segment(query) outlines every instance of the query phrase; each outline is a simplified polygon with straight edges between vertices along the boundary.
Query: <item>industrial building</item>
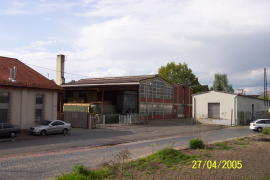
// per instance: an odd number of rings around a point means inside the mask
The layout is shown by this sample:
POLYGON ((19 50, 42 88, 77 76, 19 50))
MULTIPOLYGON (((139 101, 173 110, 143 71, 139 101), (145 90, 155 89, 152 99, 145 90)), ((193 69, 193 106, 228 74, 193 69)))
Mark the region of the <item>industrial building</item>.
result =
POLYGON ((259 99, 255 97, 250 96, 241 94, 235 94, 224 92, 212 91, 205 92, 192 95, 192 104, 193 102, 192 114, 193 118, 203 123, 211 124, 230 125, 230 126, 237 125, 246 125, 251 121, 257 118, 263 118, 264 115, 267 115, 268 107, 263 99, 259 99))
POLYGON ((138 114, 140 120, 161 119, 184 118, 191 117, 191 96, 192 92, 189 87, 182 85, 171 84, 159 76, 155 75, 129 76, 101 78, 91 78, 74 81, 68 83, 64 83, 64 55, 59 55, 57 59, 58 80, 57 83, 63 87, 64 91, 63 99, 64 105, 64 111, 66 110, 70 111, 67 105, 77 104, 78 105, 83 105, 88 104, 90 108, 93 104, 95 111, 101 114, 138 114))

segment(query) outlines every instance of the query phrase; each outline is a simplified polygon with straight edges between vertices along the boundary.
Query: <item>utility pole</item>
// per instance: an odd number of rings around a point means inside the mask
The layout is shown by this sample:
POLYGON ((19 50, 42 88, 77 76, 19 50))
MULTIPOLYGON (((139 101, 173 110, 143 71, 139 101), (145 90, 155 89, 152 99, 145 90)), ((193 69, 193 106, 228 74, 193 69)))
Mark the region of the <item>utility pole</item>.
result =
POLYGON ((264 68, 264 94, 265 106, 269 106, 268 92, 268 88, 267 85, 268 87, 267 76, 267 70, 268 69, 264 68))

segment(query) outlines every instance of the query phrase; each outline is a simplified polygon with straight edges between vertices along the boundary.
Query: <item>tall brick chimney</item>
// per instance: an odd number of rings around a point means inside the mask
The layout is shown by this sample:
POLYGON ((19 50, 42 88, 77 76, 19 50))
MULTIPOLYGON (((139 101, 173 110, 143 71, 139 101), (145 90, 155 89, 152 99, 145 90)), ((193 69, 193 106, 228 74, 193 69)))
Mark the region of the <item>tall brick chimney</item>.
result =
POLYGON ((61 85, 65 83, 64 73, 65 59, 65 55, 59 54, 61 55, 57 55, 56 64, 56 83, 57 85, 61 85))

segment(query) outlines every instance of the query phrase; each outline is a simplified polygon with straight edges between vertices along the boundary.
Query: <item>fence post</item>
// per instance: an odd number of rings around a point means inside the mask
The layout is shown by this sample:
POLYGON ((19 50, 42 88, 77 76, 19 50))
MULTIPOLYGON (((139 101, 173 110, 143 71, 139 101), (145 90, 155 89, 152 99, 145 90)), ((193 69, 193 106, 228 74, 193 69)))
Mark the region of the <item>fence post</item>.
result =
POLYGON ((118 117, 119 121, 118 123, 121 124, 121 115, 119 113, 118 117))
POLYGON ((103 121, 103 125, 105 125, 105 115, 102 115, 103 121))

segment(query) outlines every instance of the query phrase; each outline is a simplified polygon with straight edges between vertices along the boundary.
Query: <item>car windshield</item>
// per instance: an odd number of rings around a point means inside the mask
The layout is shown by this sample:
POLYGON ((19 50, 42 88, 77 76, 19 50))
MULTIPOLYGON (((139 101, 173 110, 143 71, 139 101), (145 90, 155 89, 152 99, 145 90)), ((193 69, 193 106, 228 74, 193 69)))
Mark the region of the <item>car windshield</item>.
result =
POLYGON ((41 124, 44 125, 48 125, 53 121, 42 121, 41 124))

